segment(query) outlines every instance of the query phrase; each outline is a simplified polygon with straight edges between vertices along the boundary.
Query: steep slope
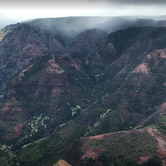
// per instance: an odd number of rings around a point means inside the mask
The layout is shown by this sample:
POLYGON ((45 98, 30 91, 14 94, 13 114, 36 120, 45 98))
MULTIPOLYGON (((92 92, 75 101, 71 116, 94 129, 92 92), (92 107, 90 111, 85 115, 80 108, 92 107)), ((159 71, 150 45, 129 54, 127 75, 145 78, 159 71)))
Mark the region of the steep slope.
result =
MULTIPOLYGON (((1 110, 0 116, 0 120, 1 126, 4 126, 2 130, 6 133, 4 133, 5 139, 3 139, 2 144, 4 147, 7 143, 9 147, 16 139, 16 143, 13 147, 17 152, 21 150, 20 147, 44 137, 54 134, 56 139, 58 144, 62 144, 62 146, 68 144, 68 141, 64 141, 63 143, 58 143, 58 141, 62 140, 60 134, 56 135, 59 131, 69 124, 73 124, 77 118, 81 114, 82 110, 89 107, 93 102, 94 104, 96 98, 92 91, 93 83, 88 78, 81 66, 79 61, 71 59, 70 57, 65 57, 50 55, 46 55, 39 60, 35 65, 31 66, 17 75, 10 81, 5 98, 6 98, 6 102, 4 106, 1 110)), ((24 148, 19 162, 32 165, 42 164, 39 158, 37 157, 34 162, 28 157, 24 153, 24 148), (26 158, 31 160, 25 162, 24 159, 26 158)), ((82 126, 78 124, 78 126, 71 127, 76 138, 81 136, 83 132, 76 134, 75 131, 82 126)), ((51 159, 51 165, 57 161, 57 157, 52 157, 52 151, 47 150, 47 153, 50 154, 51 159)), ((64 154, 58 150, 62 150, 58 146, 54 146, 59 148, 56 151, 55 155, 60 154, 64 154)), ((53 142, 52 137, 49 137, 48 142, 53 142)), ((66 134, 62 132, 62 137, 66 135, 66 134)), ((49 164, 47 162, 43 164, 49 164)), ((70 149, 70 145, 69 148, 66 152, 70 149)), ((73 139, 71 143, 75 140, 73 139)), ((13 148, 12 151, 13 154, 13 148)))
POLYGON ((20 25, 20 23, 16 23, 18 24, 13 24, 5 26, 5 27, 0 30, 0 42, 4 37, 5 36, 10 32, 20 25))
MULTIPOLYGON (((150 161, 151 159, 153 164, 157 162, 155 165, 159 165, 159 158, 163 166, 165 166, 166 162, 165 158, 166 150, 165 146, 166 144, 166 135, 165 137, 166 131, 165 121, 166 109, 166 104, 164 103, 159 106, 155 113, 150 116, 144 121, 140 125, 133 129, 128 131, 124 131, 102 134, 104 135, 97 135, 89 137, 82 138, 83 145, 79 147, 82 152, 82 155, 75 165, 80 165, 89 164, 90 160, 94 165, 101 161, 105 163, 105 164, 109 164, 106 162, 111 162, 117 164, 127 165, 127 162, 133 165, 137 165, 132 161, 136 161, 139 163, 147 162, 147 165, 150 165, 150 161), (153 157, 153 156, 157 155, 158 159, 153 157), (130 158, 126 158, 125 153, 130 158), (137 129, 141 127, 143 129, 137 129), (81 161, 84 160, 84 163, 81 161)), ((71 158, 68 159, 72 162, 71 158)))
POLYGON ((94 125, 84 136, 90 135, 94 135, 113 132, 119 130, 121 131, 119 132, 91 137, 83 139, 84 143, 82 150, 84 153, 76 165, 97 164, 95 160, 101 155, 103 151, 108 151, 112 154, 109 156, 115 156, 115 159, 108 159, 114 163, 121 162, 125 165, 123 155, 127 154, 131 159, 140 162, 146 161, 150 162, 153 155, 157 155, 165 166, 165 155, 166 151, 165 146, 166 143, 165 134, 166 125, 165 127, 165 79, 166 81, 165 72, 165 36, 166 28, 155 28, 149 27, 147 28, 131 28, 111 34, 108 38, 107 42, 99 49, 97 53, 93 55, 86 60, 92 67, 93 71, 96 71, 96 81, 101 82, 97 85, 102 89, 101 94, 101 103, 96 105, 93 109, 96 111, 105 108, 106 110, 104 114, 100 115, 100 119, 94 125), (126 131, 122 132, 121 130, 131 129, 141 121, 141 125, 135 128, 152 125, 157 127, 149 127, 146 129, 126 131), (104 87, 102 83, 106 80, 104 87), (148 143, 146 142, 142 145, 147 138, 148 143), (140 137, 136 134, 136 133, 140 133, 140 137), (144 140, 138 140, 144 137, 144 140), (151 139, 153 143, 151 145, 150 141, 151 139), (113 142, 114 138, 117 142, 113 142), (125 142, 130 139, 130 142, 125 142), (112 58, 116 55, 115 59, 112 58), (117 157, 119 161, 116 160, 117 157))
MULTIPOLYGON (((109 132, 114 131, 121 128, 122 130, 128 128, 132 127, 144 118, 155 111, 155 107, 166 101, 164 97, 165 93, 164 83, 165 79, 164 73, 165 69, 165 49, 160 49, 165 47, 165 38, 164 36, 165 32, 165 28, 154 28, 150 27, 148 28, 130 28, 126 30, 117 32, 110 35, 105 45, 103 45, 99 51, 87 60, 92 67, 93 71, 96 75, 99 85, 97 86, 101 88, 100 93, 102 103, 99 108, 111 109, 108 113, 110 116, 114 117, 113 121, 109 117, 102 122, 103 127, 101 131, 104 132, 109 132), (110 127, 115 123, 114 120, 118 124, 112 128, 108 128, 110 123, 110 127), (115 118, 117 116, 116 121, 115 118)), ((96 130, 95 134, 99 133, 99 129, 94 129, 96 130)))
POLYGON ((49 32, 46 30, 41 30, 42 28, 31 26, 25 23, 21 23, 23 24, 18 24, 7 26, 1 31, 2 36, 3 40, 0 43, 0 62, 1 60, 0 69, 0 94, 2 98, 3 96, 7 80, 9 79, 16 73, 20 70, 25 69, 32 64, 36 62, 43 56, 48 52, 52 52, 57 55, 64 56, 70 56, 68 55, 74 56, 77 58, 82 56, 78 56, 82 53, 83 57, 88 55, 96 49, 105 38, 107 34, 101 30, 93 29, 86 31, 79 35, 74 41, 71 46, 68 46, 63 39, 59 36, 49 32), (82 49, 79 48, 82 47, 82 49))
POLYGON ((164 19, 163 21, 159 21, 151 19, 141 19, 133 17, 65 17, 61 18, 50 18, 38 19, 30 21, 27 21, 27 24, 40 28, 49 32, 60 36, 65 39, 66 43, 72 43, 72 42, 78 34, 84 31, 89 29, 98 28, 103 30, 107 32, 108 34, 113 32, 135 26, 145 27, 146 26, 151 26, 158 27, 165 26, 166 25, 164 19))
POLYGON ((100 46, 107 36, 107 35, 106 31, 104 31, 101 29, 94 28, 96 29, 91 29, 84 31, 77 36, 76 39, 72 42, 71 47, 73 49, 73 53, 72 51, 71 56, 74 58, 84 58, 91 54, 95 52, 98 47, 100 46))
MULTIPOLYGON (((3 123, 7 119, 13 118, 13 121, 7 120, 5 124, 6 128, 13 128, 13 135, 14 133, 14 126, 18 119, 22 122, 31 121, 33 116, 35 118, 41 116, 52 118, 53 124, 55 128, 54 129, 58 128, 58 125, 65 123, 72 119, 79 114, 81 110, 87 107, 90 103, 94 101, 94 95, 91 90, 93 85, 91 81, 88 78, 84 71, 81 67, 79 61, 71 59, 70 57, 64 57, 52 55, 46 55, 39 61, 35 64, 22 71, 19 75, 15 76, 15 78, 10 81, 9 85, 6 90, 7 92, 5 98, 10 104, 9 109, 2 108, 1 120, 3 123), (4 112, 8 112, 8 114, 4 114, 4 112), (14 106, 16 108, 13 110, 14 106)), ((49 130, 52 130, 51 126, 49 130)))
MULTIPOLYGON (((166 56, 166 28, 142 27, 133 27, 128 29, 115 32, 109 35, 102 45, 97 48, 96 52, 83 59, 73 58, 69 56, 61 56, 56 53, 43 55, 41 59, 32 65, 28 64, 26 69, 20 71, 8 82, 5 95, 5 102, 0 111, 1 129, 2 149, 3 155, 0 164, 6 156, 10 157, 9 165, 13 162, 20 163, 25 166, 41 165, 46 166, 52 165, 61 159, 66 159, 71 165, 81 165, 96 164, 90 159, 87 161, 86 157, 95 159, 107 150, 117 159, 121 155, 127 155, 133 160, 139 162, 145 161, 154 155, 161 157, 157 150, 158 147, 155 140, 160 139, 155 136, 160 133, 161 129, 165 129, 165 119, 160 126, 158 122, 152 121, 151 125, 159 126, 157 131, 153 128, 143 129, 128 131, 142 124, 142 127, 149 126, 148 122, 152 113, 156 118, 155 113, 161 104, 165 103, 165 97, 166 93, 165 84, 166 79, 165 72, 166 64, 165 60, 166 56), (11 157, 5 154, 9 152, 15 155, 11 157), (131 138, 131 143, 126 141, 131 138), (6 151, 2 148, 7 146, 6 151), (94 136, 100 134, 104 134, 101 136, 94 136), (81 140, 85 141, 83 146, 81 140), (143 136, 146 140, 141 140, 143 136), (114 143, 109 142, 114 139, 114 143), (135 142, 140 143, 135 146, 135 142), (113 134, 106 134, 114 132, 113 134)), ((161 136, 159 143, 163 148, 165 136, 161 136)), ((100 159, 99 163, 104 162, 100 159)))
POLYGON ((99 23, 95 25, 92 25, 98 28, 100 28, 104 30, 108 33, 109 33, 109 34, 118 30, 120 30, 125 29, 130 27, 133 22, 135 22, 135 19, 126 18, 120 17, 114 17, 110 18, 104 22, 103 23, 99 23))
POLYGON ((60 55, 65 56, 69 55, 70 49, 70 48, 66 46, 65 42, 58 36, 47 33, 36 28, 28 25, 26 24, 19 24, 14 27, 10 28, 11 27, 10 25, 9 30, 6 26, 7 31, 11 31, 6 35, 0 43, 0 63, 1 61, 0 68, 0 80, 1 96, 4 92, 4 87, 6 83, 7 80, 13 76, 16 72, 20 70, 25 69, 32 64, 37 61, 48 52, 52 51, 53 52, 57 54, 62 54, 60 55))
POLYGON ((67 163, 67 162, 63 160, 59 160, 54 166, 71 166, 71 165, 67 163))
POLYGON ((80 33, 88 29, 96 28, 96 26, 92 26, 95 24, 102 23, 109 19, 109 17, 64 17, 60 18, 52 18, 38 19, 30 21, 29 22, 28 24, 35 26, 48 31, 49 32, 54 34, 59 35, 63 38, 64 38, 67 43, 71 43, 75 37, 76 36, 80 33))

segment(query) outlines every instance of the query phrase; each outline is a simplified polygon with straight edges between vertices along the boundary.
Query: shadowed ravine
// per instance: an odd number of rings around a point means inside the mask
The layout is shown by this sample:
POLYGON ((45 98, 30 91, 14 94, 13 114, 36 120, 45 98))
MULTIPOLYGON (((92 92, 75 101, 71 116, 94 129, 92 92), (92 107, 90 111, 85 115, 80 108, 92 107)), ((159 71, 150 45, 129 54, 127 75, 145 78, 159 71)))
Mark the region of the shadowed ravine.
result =
POLYGON ((165 98, 166 94, 166 32, 165 21, 158 21, 142 19, 108 18, 99 18, 93 17, 88 19, 92 21, 91 23, 86 17, 76 18, 70 18, 47 19, 38 19, 31 21, 8 26, 1 30, 0 35, 2 39, 0 43, 0 162, 0 166, 59 166, 69 165, 76 166, 106 166, 111 165, 122 166, 149 166, 152 162, 157 166, 166 165, 166 151, 165 147, 166 143, 166 102, 165 98))

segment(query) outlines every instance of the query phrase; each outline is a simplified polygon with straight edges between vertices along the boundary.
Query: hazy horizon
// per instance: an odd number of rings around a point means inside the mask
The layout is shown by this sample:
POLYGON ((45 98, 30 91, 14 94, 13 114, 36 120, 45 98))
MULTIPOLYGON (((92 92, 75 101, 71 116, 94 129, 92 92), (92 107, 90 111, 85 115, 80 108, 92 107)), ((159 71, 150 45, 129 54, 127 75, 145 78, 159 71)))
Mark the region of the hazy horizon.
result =
POLYGON ((149 16, 149 17, 166 15, 165 6, 166 8, 166 1, 162 0, 154 1, 156 0, 146 0, 142 1, 132 0, 102 0, 104 1, 96 0, 63 0, 59 1, 55 0, 55 1, 51 0, 43 1, 35 0, 37 1, 28 0, 30 1, 12 0, 8 0, 1 2, 0 11, 0 15, 1 19, 6 19, 16 21, 23 21, 31 19, 40 18, 60 17, 79 16, 149 16))

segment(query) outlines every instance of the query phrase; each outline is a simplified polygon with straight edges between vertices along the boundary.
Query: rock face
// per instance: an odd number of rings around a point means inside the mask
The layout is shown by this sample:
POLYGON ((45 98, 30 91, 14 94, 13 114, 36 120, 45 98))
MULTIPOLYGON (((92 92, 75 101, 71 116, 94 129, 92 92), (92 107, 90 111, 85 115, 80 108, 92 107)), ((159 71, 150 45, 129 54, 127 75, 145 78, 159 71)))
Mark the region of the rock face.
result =
POLYGON ((75 58, 80 58, 78 57, 82 58, 86 57, 91 54, 95 52, 93 51, 96 51, 102 43, 105 38, 106 38, 107 34, 106 32, 101 29, 89 29, 91 30, 87 30, 79 34, 72 44, 71 45, 71 49, 72 47, 73 51, 71 55, 71 56, 75 58))
POLYGON ((51 35, 40 30, 25 24, 23 24, 16 28, 3 39, 0 44, 1 50, 1 68, 5 66, 10 65, 8 61, 10 61, 8 59, 13 62, 15 58, 18 64, 18 66, 16 63, 17 68, 20 69, 24 68, 25 66, 28 67, 30 63, 34 63, 36 61, 47 52, 52 51, 56 53, 57 54, 67 54, 67 50, 65 50, 65 44, 61 38, 60 37, 51 35))
MULTIPOLYGON (((154 155, 161 157, 156 149, 156 144, 153 140, 147 129, 139 129, 139 126, 143 128, 149 125, 155 125, 158 132, 162 134, 165 129, 165 102, 166 90, 165 86, 166 78, 165 74, 166 68, 165 54, 166 46, 166 28, 162 27, 158 28, 152 27, 133 27, 115 32, 109 35, 105 39, 106 33, 99 29, 93 29, 87 30, 81 33, 75 38, 70 46, 59 36, 45 30, 37 28, 28 24, 24 24, 18 26, 6 35, 0 43, 1 81, 1 85, 5 96, 0 109, 0 137, 2 141, 2 147, 9 147, 2 153, 4 158, 7 156, 10 160, 7 160, 9 166, 17 163, 17 161, 22 165, 27 166, 52 165, 60 158, 64 159, 73 165, 103 165, 102 154, 108 151, 113 158, 109 157, 110 162, 111 159, 124 165, 124 154, 129 156, 133 160, 139 162, 146 160, 154 155), (8 156, 7 153, 17 154, 13 158, 8 156), (73 52, 77 52, 80 56, 73 57, 73 52), (163 111, 157 111, 161 106, 163 111), (144 142, 140 140, 146 138, 144 142), (81 53, 85 53, 83 57, 81 53), (135 144, 138 140, 139 144, 135 144), (131 144, 127 141, 130 140, 131 144)), ((59 163, 64 164, 61 160, 59 163)), ((162 136, 162 140, 166 137, 162 136)))
POLYGON ((0 32, 1 36, 0 34, 0 42, 4 37, 5 36, 10 32, 20 25, 20 23, 16 23, 18 24, 14 24, 8 25, 1 29, 0 32))
POLYGON ((63 160, 59 160, 55 165, 52 166, 71 166, 71 165, 67 163, 67 162, 63 160))
POLYGON ((0 42, 2 40, 4 36, 4 33, 1 29, 0 34, 0 42))
POLYGON ((46 33, 34 27, 30 26, 26 24, 24 24, 17 27, 11 32, 6 35, 0 43, 0 63, 1 61, 0 68, 0 80, 1 94, 5 93, 4 92, 3 88, 3 84, 6 84, 6 81, 14 75, 18 71, 25 69, 31 65, 32 64, 36 62, 43 56, 47 53, 51 51, 62 56, 68 56, 70 51, 70 48, 66 46, 63 40, 58 36, 52 35, 48 33, 46 33))
POLYGON ((50 33, 48 30, 39 28, 35 23, 36 27, 28 24, 27 22, 23 24, 18 24, 5 27, 0 33, 3 40, 0 43, 0 94, 3 95, 4 93, 4 87, 8 79, 18 72, 29 67, 30 65, 35 63, 39 60, 46 54, 50 52, 54 53, 55 55, 66 56, 72 56, 78 58, 87 56, 91 53, 95 51, 105 38, 107 33, 103 31, 98 29, 94 29, 84 32, 77 37, 74 41, 71 46, 66 45, 65 41, 60 37, 62 35, 55 35, 54 33, 50 33))

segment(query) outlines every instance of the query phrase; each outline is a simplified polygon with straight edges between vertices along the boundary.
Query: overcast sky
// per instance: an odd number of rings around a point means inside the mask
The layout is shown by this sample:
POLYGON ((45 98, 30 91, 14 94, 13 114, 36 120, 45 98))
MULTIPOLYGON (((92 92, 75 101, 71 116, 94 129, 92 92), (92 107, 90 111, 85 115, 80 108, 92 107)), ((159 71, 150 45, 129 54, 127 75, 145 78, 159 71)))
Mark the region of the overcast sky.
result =
POLYGON ((0 17, 19 21, 35 18, 52 17, 77 16, 110 16, 133 15, 147 15, 145 16, 154 15, 166 15, 166 0, 5 0, 0 2, 0 17))

